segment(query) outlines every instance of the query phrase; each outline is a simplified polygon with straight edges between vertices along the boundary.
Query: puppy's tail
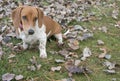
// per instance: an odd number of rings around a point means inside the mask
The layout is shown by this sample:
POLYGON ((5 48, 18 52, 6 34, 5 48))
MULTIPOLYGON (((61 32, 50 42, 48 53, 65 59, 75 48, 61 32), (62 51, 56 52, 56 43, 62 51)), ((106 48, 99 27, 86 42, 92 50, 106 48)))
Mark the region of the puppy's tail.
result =
POLYGON ((70 29, 68 29, 63 35, 66 36, 69 32, 70 34, 70 29))

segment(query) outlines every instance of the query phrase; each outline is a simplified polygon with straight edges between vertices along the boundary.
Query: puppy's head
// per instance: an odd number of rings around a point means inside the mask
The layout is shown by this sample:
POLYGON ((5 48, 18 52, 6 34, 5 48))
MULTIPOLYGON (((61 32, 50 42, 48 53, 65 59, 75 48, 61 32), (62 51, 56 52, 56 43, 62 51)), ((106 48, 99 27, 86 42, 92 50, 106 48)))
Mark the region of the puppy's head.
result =
POLYGON ((22 28, 25 33, 29 35, 31 35, 35 33, 35 29, 37 25, 38 26, 41 27, 43 22, 43 13, 39 8, 28 6, 19 6, 21 7, 17 7, 14 11, 13 9, 12 16, 14 26, 18 28, 22 28))

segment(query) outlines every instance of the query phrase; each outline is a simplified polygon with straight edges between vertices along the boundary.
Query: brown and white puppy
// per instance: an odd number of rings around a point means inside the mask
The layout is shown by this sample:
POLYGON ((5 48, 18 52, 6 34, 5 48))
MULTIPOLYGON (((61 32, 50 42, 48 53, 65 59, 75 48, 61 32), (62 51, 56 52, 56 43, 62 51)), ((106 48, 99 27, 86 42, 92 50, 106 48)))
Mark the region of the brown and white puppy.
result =
POLYGON ((32 44, 36 42, 37 41, 39 41, 39 45, 40 55, 41 58, 47 58, 46 47, 47 37, 54 35, 58 40, 59 45, 60 44, 63 44, 62 36, 61 31, 62 29, 60 25, 56 22, 47 16, 44 16, 43 10, 42 12, 39 8, 38 8, 30 6, 20 6, 13 10, 12 15, 13 24, 16 30, 17 37, 21 38, 23 42, 23 48, 26 49, 28 48, 28 44, 32 44))

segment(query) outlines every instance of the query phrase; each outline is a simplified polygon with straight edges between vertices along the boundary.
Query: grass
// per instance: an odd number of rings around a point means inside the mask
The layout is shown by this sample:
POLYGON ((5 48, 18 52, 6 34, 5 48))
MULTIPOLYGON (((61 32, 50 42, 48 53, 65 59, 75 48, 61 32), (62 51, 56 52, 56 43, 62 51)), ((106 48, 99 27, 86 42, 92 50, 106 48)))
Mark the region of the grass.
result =
MULTIPOLYGON (((118 20, 113 19, 109 13, 110 12, 112 12, 113 8, 104 8, 104 6, 99 6, 98 5, 99 9, 93 6, 92 6, 90 10, 89 11, 94 11, 96 14, 96 18, 100 17, 102 19, 100 20, 92 20, 88 22, 76 22, 76 21, 69 23, 69 25, 73 25, 78 24, 91 30, 94 32, 94 37, 85 41, 80 41, 80 48, 77 52, 79 56, 81 55, 82 51, 86 46, 90 48, 92 50, 92 54, 94 54, 83 63, 93 70, 93 73, 87 76, 80 74, 74 74, 73 77, 76 81, 88 81, 89 78, 92 81, 112 81, 112 78, 116 78, 117 80, 115 81, 120 81, 120 72, 119 70, 116 74, 110 75, 112 74, 107 74, 102 71, 107 68, 102 65, 102 63, 107 59, 99 59, 97 56, 102 52, 98 49, 101 47, 105 47, 108 49, 108 53, 113 56, 112 57, 109 61, 120 63, 120 29, 114 27, 115 23, 120 20, 120 15, 118 16, 118 20), (91 28, 96 27, 94 28, 103 27, 101 26, 106 26, 108 29, 108 33, 104 33, 98 30, 95 30, 95 31, 91 28), (106 43, 105 44, 104 46, 99 46, 97 45, 97 41, 98 39, 102 40, 106 43), (100 12, 103 11, 103 13, 100 12)), ((21 74, 24 76, 24 80, 26 80, 28 81, 33 78, 36 80, 34 81, 52 81, 59 80, 64 78, 68 78, 68 73, 66 69, 64 68, 64 64, 59 64, 55 63, 54 59, 64 59, 63 57, 57 54, 50 54, 49 50, 50 51, 58 51, 60 50, 57 46, 55 42, 56 41, 52 41, 47 43, 47 48, 48 58, 46 59, 40 59, 39 56, 39 50, 37 49, 33 49, 24 51, 17 53, 11 51, 9 47, 3 46, 2 47, 5 52, 5 53, 2 60, 0 62, 0 81, 1 79, 1 75, 2 75, 8 72, 8 73, 21 74), (27 66, 32 64, 29 61, 30 57, 31 59, 33 55, 34 56, 37 58, 37 62, 41 64, 42 66, 40 70, 36 71, 31 71, 27 70, 27 66), (58 65, 62 66, 62 68, 60 72, 53 72, 49 69, 54 66, 58 66, 58 65), (12 53, 16 55, 17 56, 11 59, 11 60, 15 61, 13 63, 9 63, 10 58, 9 60, 8 58, 9 54, 13 54, 12 53)), ((22 41, 13 38, 11 42, 12 42, 15 44, 22 41)), ((119 7, 120 2, 118 0, 117 4, 119 7)), ((87 12, 87 11, 85 12, 86 14, 87 12)), ((13 81, 15 81, 14 79, 13 81)))

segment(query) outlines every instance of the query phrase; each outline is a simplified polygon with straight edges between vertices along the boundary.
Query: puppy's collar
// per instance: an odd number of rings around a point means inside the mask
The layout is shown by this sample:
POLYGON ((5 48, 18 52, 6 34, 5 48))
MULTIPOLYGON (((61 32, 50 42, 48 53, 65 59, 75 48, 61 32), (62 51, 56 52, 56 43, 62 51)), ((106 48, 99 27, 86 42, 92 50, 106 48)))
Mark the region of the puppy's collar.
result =
POLYGON ((21 23, 19 26, 19 27, 21 31, 23 31, 23 27, 21 23))

